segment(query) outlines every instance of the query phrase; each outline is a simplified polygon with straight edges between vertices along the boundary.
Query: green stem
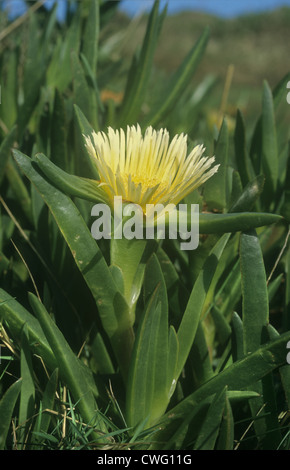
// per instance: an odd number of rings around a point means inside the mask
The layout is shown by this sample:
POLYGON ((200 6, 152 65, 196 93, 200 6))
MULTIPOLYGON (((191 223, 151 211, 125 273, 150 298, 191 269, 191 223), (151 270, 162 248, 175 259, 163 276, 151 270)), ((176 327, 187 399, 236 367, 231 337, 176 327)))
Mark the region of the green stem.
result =
POLYGON ((149 258, 155 249, 155 243, 143 239, 139 240, 136 239, 130 240, 123 238, 118 240, 114 239, 111 242, 111 265, 116 266, 121 270, 123 281, 123 294, 129 307, 130 324, 133 325, 135 320, 135 310, 142 286, 146 264, 149 258))
POLYGON ((122 277, 123 287, 123 295, 127 303, 128 309, 123 313, 120 327, 110 339, 120 366, 124 378, 126 380, 135 338, 133 326, 135 322, 135 313, 137 302, 139 298, 143 283, 145 269, 148 259, 157 248, 157 244, 155 240, 135 239, 130 240, 124 238, 120 239, 111 239, 111 267, 117 267, 120 271, 122 277))

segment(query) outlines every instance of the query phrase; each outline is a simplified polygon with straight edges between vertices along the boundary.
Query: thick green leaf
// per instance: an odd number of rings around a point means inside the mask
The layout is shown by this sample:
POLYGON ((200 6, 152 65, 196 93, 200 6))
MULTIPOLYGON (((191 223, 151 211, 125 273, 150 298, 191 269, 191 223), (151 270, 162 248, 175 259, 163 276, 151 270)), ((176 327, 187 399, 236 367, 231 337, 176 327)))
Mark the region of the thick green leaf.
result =
POLYGON ((215 305, 214 305, 210 313, 211 316, 213 320, 215 327, 216 334, 219 341, 219 346, 224 346, 228 341, 231 335, 231 329, 227 320, 223 314, 223 312, 215 305))
POLYGON ((230 189, 229 188, 230 196, 228 204, 228 206, 230 209, 235 201, 242 195, 243 191, 243 187, 240 175, 238 171, 233 169, 229 168, 228 177, 230 189), (230 184, 230 175, 232 172, 232 180, 230 184))
POLYGON ((23 89, 24 99, 18 109, 17 124, 19 141, 21 141, 25 130, 30 121, 30 120, 37 105, 41 90, 42 85, 44 82, 46 69, 48 62, 48 56, 44 54, 43 48, 39 46, 38 40, 39 35, 39 31, 36 16, 34 15, 30 15, 29 22, 29 30, 26 54, 26 59, 24 63, 23 89))
POLYGON ((37 154, 34 159, 43 173, 45 174, 51 183, 67 195, 81 198, 89 201, 98 203, 101 202, 107 204, 109 202, 104 191, 99 189, 97 181, 72 175, 64 171, 60 168, 52 163, 44 154, 37 154))
POLYGON ((67 142, 68 126, 68 122, 64 99, 60 92, 56 88, 55 93, 53 107, 51 123, 50 138, 50 150, 51 160, 62 169, 69 169, 68 153, 67 142))
MULTIPOLYGON (((289 72, 277 85, 274 89, 271 96, 268 83, 264 82, 263 94, 262 113, 258 119, 254 130, 252 140, 251 138, 250 154, 251 160, 255 169, 255 174, 260 174, 262 170, 262 161, 263 145, 265 146, 267 138, 269 138, 271 147, 275 150, 276 131, 274 128, 274 134, 264 138, 266 139, 263 144, 263 119, 264 121, 264 127, 269 128, 271 132, 275 126, 275 122, 274 114, 281 100, 285 95, 285 88, 289 79, 289 72)), ((276 166, 277 162, 273 161, 272 164, 276 166)), ((274 181, 277 175, 273 174, 274 181)), ((272 177, 270 175, 269 185, 272 177)))
POLYGON ((51 421, 52 415, 50 411, 53 410, 55 401, 57 388, 58 378, 59 373, 58 369, 55 369, 50 376, 43 393, 42 400, 42 411, 39 417, 39 422, 35 426, 34 431, 48 432, 50 423, 51 421))
POLYGON ((220 428, 220 432, 216 448, 218 450, 233 450, 234 438, 234 420, 231 405, 229 398, 227 393, 225 402, 225 406, 221 424, 220 428))
POLYGON ((102 253, 92 236, 83 218, 74 203, 64 194, 48 183, 35 168, 35 163, 30 158, 18 151, 14 151, 14 156, 21 169, 36 187, 48 206, 74 258, 76 264, 83 276, 97 304, 103 327, 111 342, 124 375, 126 374, 131 352, 133 338, 132 331, 132 321, 127 303, 118 287, 102 253))
POLYGON ((134 56, 129 74, 122 106, 120 111, 119 122, 121 127, 128 124, 134 124, 139 115, 146 91, 147 91, 153 62, 154 53, 164 17, 164 12, 159 15, 159 0, 154 3, 154 4, 149 17, 148 24, 141 51, 138 57, 134 56))
MULTIPOLYGON (((234 235, 230 237, 229 241, 226 246, 215 271, 213 279, 211 284, 208 290, 204 307, 202 314, 206 321, 206 316, 209 312, 212 305, 215 304, 220 305, 219 292, 220 294, 220 288, 225 285, 224 283, 225 273, 229 272, 229 270, 232 270, 233 280, 236 273, 233 267, 233 263, 237 256, 238 247, 238 243, 239 239, 238 234, 234 234, 234 235)), ((227 300, 231 300, 230 298, 221 303, 223 308, 227 308, 227 300)), ((234 289, 238 285, 234 284, 232 286, 232 294, 235 294, 234 289)))
POLYGON ((167 387, 169 399, 175 391, 176 385, 176 378, 175 380, 179 351, 179 346, 177 334, 174 327, 171 324, 169 331, 168 345, 167 368, 167 387))
POLYGON ((98 54, 99 30, 99 24, 100 20, 99 15, 99 0, 92 0, 90 3, 90 7, 88 13, 84 30, 83 37, 82 52, 85 56, 93 72, 96 73, 97 62, 98 54))
MULTIPOLYGON (((218 306, 219 313, 223 315, 224 321, 228 322, 230 313, 233 311, 237 303, 241 296, 241 277, 239 261, 237 260, 234 265, 231 265, 231 269, 227 276, 222 275, 223 281, 221 286, 216 293, 214 297, 214 305, 218 306)), ((227 267, 226 265, 223 273, 226 271, 227 267)), ((231 264, 232 259, 228 260, 231 264)), ((233 257, 235 257, 235 253, 233 253, 233 257)))
POLYGON ((155 390, 155 371, 157 359, 158 335, 159 326, 162 315, 162 309, 160 301, 157 304, 158 289, 146 310, 141 327, 139 329, 134 348, 129 373, 126 412, 126 418, 129 425, 134 427, 145 419, 148 419, 148 425, 153 422, 162 414, 163 408, 160 412, 160 406, 167 402, 166 397, 162 393, 159 397, 155 390))
POLYGON ((5 173, 5 169, 8 161, 11 154, 11 150, 13 146, 14 142, 16 138, 17 130, 16 126, 14 126, 11 130, 6 136, 3 140, 0 147, 0 184, 3 179, 5 173))
MULTIPOLYGON (((269 322, 269 305, 267 283, 263 257, 258 237, 255 232, 241 234, 240 250, 243 308, 244 354, 257 350, 265 340, 265 334, 266 328, 269 322)), ((254 417, 265 404, 265 416, 261 415, 259 420, 255 420, 255 427, 258 438, 263 440, 263 447, 266 445, 268 449, 271 442, 274 447, 278 445, 280 438, 278 431, 273 431, 273 429, 278 429, 278 422, 275 418, 275 409, 270 410, 273 402, 273 383, 271 383, 271 376, 269 375, 256 385, 255 390, 259 392, 264 397, 255 401, 250 404, 253 416, 254 417)))
POLYGON ((204 192, 204 198, 210 209, 224 210, 228 206, 229 198, 228 175, 228 152, 229 140, 228 129, 226 120, 224 120, 221 128, 219 134, 214 151, 215 157, 215 163, 220 164, 218 172, 205 183, 204 192))
POLYGON ((20 432, 18 437, 20 444, 24 449, 25 445, 26 435, 28 430, 31 425, 30 421, 34 413, 35 399, 35 392, 33 368, 31 353, 27 332, 27 328, 25 324, 21 336, 21 348, 20 367, 22 382, 20 398, 19 415, 19 420, 20 432))
POLYGON ((153 240, 146 240, 142 239, 138 240, 134 239, 130 240, 123 238, 121 239, 112 239, 110 249, 111 266, 117 266, 122 274, 123 295, 129 307, 132 325, 134 324, 135 318, 135 309, 142 287, 146 265, 150 257, 157 247, 157 243, 153 240))
POLYGON ((186 308, 177 332, 179 347, 178 364, 176 378, 178 378, 183 368, 194 340, 196 331, 197 330, 207 293, 212 281, 213 277, 221 256, 230 236, 226 234, 224 234, 214 247, 211 253, 207 259, 202 270, 199 275, 194 285, 186 308))
MULTIPOLYGON (((198 403, 193 408, 189 410, 187 414, 174 417, 174 422, 163 427, 163 422, 161 422, 160 429, 160 434, 157 436, 156 443, 154 441, 150 446, 150 450, 164 450, 168 449, 173 450, 180 449, 184 449, 186 442, 186 437, 191 441, 188 443, 192 445, 193 438, 198 436, 200 427, 202 423, 202 419, 205 415, 215 396, 215 393, 203 399, 198 403)), ((255 398, 258 396, 256 392, 240 391, 227 391, 227 398, 231 404, 237 404, 242 403, 246 400, 255 398)))
POLYGON ((273 224, 283 220, 282 216, 275 214, 264 213, 248 212, 243 212, 241 213, 213 214, 209 213, 203 213, 199 215, 199 233, 204 234, 221 233, 230 232, 247 231, 251 229, 273 224))
POLYGON ((85 112, 88 119, 94 129, 98 131, 97 106, 97 98, 94 90, 90 87, 85 74, 84 69, 80 60, 76 52, 73 51, 71 56, 72 64, 73 83, 74 97, 74 103, 84 112, 85 112))
POLYGON ((289 83, 290 77, 290 72, 287 72, 277 84, 274 88, 273 91, 273 97, 275 110, 277 109, 281 101, 284 101, 285 97, 285 88, 287 88, 287 84, 289 83))
POLYGON ((290 317, 289 313, 290 307, 290 252, 289 245, 285 256, 285 291, 284 309, 283 314, 283 325, 284 331, 290 330, 290 317))
POLYGON ((3 48, 1 55, 3 60, 1 67, 1 79, 2 95, 0 113, 1 119, 11 134, 12 127, 15 123, 17 119, 17 111, 18 105, 17 101, 18 97, 19 82, 19 77, 17 71, 18 66, 19 62, 19 51, 15 48, 3 48))
POLYGON ((57 5, 56 3, 52 6, 51 10, 45 19, 44 25, 43 26, 42 45, 45 48, 43 49, 47 48, 52 38, 52 34, 53 34, 57 19, 57 5))
MULTIPOLYGON (((93 70, 85 55, 81 52, 80 57, 85 74, 89 85, 96 97, 97 111, 100 116, 104 114, 105 110, 105 107, 103 102, 101 99, 100 92, 98 84, 95 70, 93 70)), ((110 124, 107 124, 112 126, 114 121, 110 122, 110 121, 109 115, 108 117, 110 124)), ((105 127, 105 124, 103 123, 102 127, 105 127)))
MULTIPOLYGON (((29 340, 30 348, 34 355, 41 357, 48 369, 53 370, 57 368, 57 361, 38 321, 38 320, 15 299, 2 289, 0 289, 0 319, 6 323, 13 339, 20 341, 21 339, 21 334, 24 327, 27 329, 27 333, 29 340)), ((86 366, 83 371, 87 375, 86 380, 96 396, 98 396, 98 392, 93 381, 91 372, 86 366)))
POLYGON ((195 335, 193 344, 186 364, 187 370, 191 370, 193 375, 193 384, 194 388, 198 388, 200 386, 212 377, 214 373, 210 356, 210 347, 206 339, 205 334, 205 329, 202 321, 198 325, 195 335))
POLYGON ((91 156, 89 152, 86 150, 84 136, 90 136, 94 131, 94 129, 85 116, 79 107, 75 103, 74 108, 74 120, 76 131, 78 136, 77 141, 79 144, 79 151, 81 155, 83 155, 89 165, 90 173, 94 179, 98 180, 100 179, 98 173, 96 165, 91 156))
POLYGON ((236 313, 238 312, 233 312, 231 325, 232 331, 232 354, 234 362, 235 362, 240 359, 244 356, 244 344, 243 339, 244 339, 242 318, 241 320, 240 316, 236 313))
POLYGON ((75 103, 74 106, 74 116, 77 124, 78 124, 81 135, 91 135, 94 130, 94 129, 84 114, 79 107, 75 103))
MULTIPOLYGON (((290 362, 290 342, 288 342, 286 346, 286 352, 287 365, 284 366, 279 369, 280 377, 281 375, 281 380, 284 391, 285 397, 289 408, 290 402, 290 366, 289 368, 290 362)), ((268 329, 269 335, 272 341, 273 340, 279 338, 279 333, 275 330, 273 326, 269 325, 268 329)))
POLYGON ((103 432, 107 431, 103 420, 98 413, 98 408, 89 384, 86 379, 86 374, 84 374, 83 367, 74 352, 72 351, 64 337, 46 310, 44 306, 37 297, 30 293, 29 300, 36 316, 37 316, 47 340, 50 345, 56 359, 62 378, 66 383, 73 395, 75 403, 78 407, 81 413, 83 418, 87 423, 92 425, 98 423, 98 428, 103 432))
POLYGON ((262 154, 261 169, 264 173, 265 177, 265 199, 270 202, 272 201, 277 187, 278 175, 278 152, 275 120, 273 99, 271 90, 267 82, 265 80, 263 88, 262 122, 262 154))
POLYGON ((167 412, 162 421, 162 428, 154 437, 155 445, 168 439, 174 433, 179 422, 185 418, 203 400, 215 394, 224 387, 227 386, 229 391, 242 390, 254 384, 272 371, 286 364, 286 345, 290 339, 290 331, 278 337, 278 339, 267 343, 254 352, 239 360, 231 365, 215 376, 178 404, 167 412))
POLYGON ((6 169, 5 173, 8 180, 11 188, 23 212, 29 221, 33 222, 32 207, 31 198, 27 188, 23 181, 23 180, 17 168, 13 159, 10 157, 6 165, 6 169))
POLYGON ((159 246, 156 252, 163 274, 167 289, 169 306, 175 319, 180 317, 182 311, 180 303, 180 292, 184 292, 185 289, 180 281, 176 268, 165 251, 159 246))
POLYGON ((31 159, 18 151, 14 151, 14 155, 17 162, 23 171, 36 187, 49 207, 75 259, 76 264, 83 275, 96 301, 99 308, 105 330, 110 337, 115 333, 118 328, 118 322, 117 314, 121 315, 120 309, 122 305, 122 297, 115 283, 111 273, 98 247, 89 230, 76 207, 68 197, 47 182, 37 171, 31 159), (116 312, 114 306, 114 302, 116 307, 116 312))
POLYGON ((216 440, 218 435, 221 422, 225 406, 226 396, 226 388, 223 388, 221 392, 216 394, 209 408, 206 416, 204 421, 201 426, 199 434, 194 446, 194 450, 213 450, 215 445, 216 440))
POLYGON ((170 393, 173 393, 172 385, 174 374, 174 364, 173 351, 177 352, 176 341, 173 345, 173 339, 171 336, 170 343, 171 348, 170 355, 173 360, 173 364, 168 364, 168 310, 166 288, 162 273, 157 259, 154 254, 146 269, 145 284, 145 299, 147 299, 147 306, 138 329, 131 362, 130 366, 127 390, 127 394, 126 417, 130 426, 135 426, 147 419, 146 427, 148 427, 158 419, 164 412, 168 404, 170 397, 170 393))
POLYGON ((286 168, 286 172, 284 186, 284 199, 283 204, 281 210, 281 214, 284 216, 288 223, 290 223, 290 143, 288 146, 288 155, 286 168))
POLYGON ((276 294, 280 287, 282 282, 283 282, 283 277, 284 277, 283 273, 280 273, 275 279, 270 282, 268 280, 268 293, 269 303, 270 303, 276 294))
POLYGON ((154 126, 163 121, 172 110, 188 85, 204 53, 209 37, 209 29, 206 28, 194 46, 190 51, 180 66, 174 74, 165 88, 164 91, 158 100, 149 114, 145 119, 144 126, 150 125, 154 126))
POLYGON ((22 383, 22 379, 20 379, 9 387, 1 399, 0 404, 0 414, 1 418, 0 423, 0 451, 5 449, 6 440, 9 430, 11 422, 13 412, 17 399, 19 395, 22 383))
POLYGON ((244 119, 242 112, 239 109, 237 112, 235 132, 234 137, 235 155, 237 167, 244 187, 255 177, 253 166, 248 154, 247 148, 246 129, 244 119))
POLYGON ((49 87, 56 88, 61 92, 65 91, 72 81, 72 74, 67 72, 71 70, 71 55, 72 51, 79 52, 80 50, 81 24, 80 9, 78 9, 73 16, 71 23, 64 37, 58 36, 49 65, 46 70, 46 80, 49 87))
POLYGON ((97 367, 97 371, 101 374, 114 374, 115 370, 113 365, 112 360, 102 337, 98 331, 95 335, 93 340, 91 344, 91 351, 97 367))
POLYGON ((265 270, 263 257, 258 237, 255 232, 241 233, 240 244, 240 253, 241 271, 242 285, 243 307, 243 320, 244 342, 244 353, 254 352, 262 343, 262 334, 269 321, 269 312, 268 295, 265 270))
POLYGON ((53 370, 56 366, 56 360, 50 347, 36 318, 29 312, 15 299, 2 289, 0 289, 0 315, 1 321, 5 321, 13 338, 20 340, 22 331, 25 325, 29 339, 30 346, 34 353, 43 358, 46 365, 53 370))

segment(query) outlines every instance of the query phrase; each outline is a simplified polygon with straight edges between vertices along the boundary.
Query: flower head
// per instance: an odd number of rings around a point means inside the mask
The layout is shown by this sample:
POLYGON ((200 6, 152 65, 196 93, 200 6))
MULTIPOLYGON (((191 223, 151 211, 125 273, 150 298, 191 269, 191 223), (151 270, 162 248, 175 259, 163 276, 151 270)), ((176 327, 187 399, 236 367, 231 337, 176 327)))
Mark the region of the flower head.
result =
POLYGON ((219 165, 210 168, 216 158, 203 157, 205 149, 202 145, 197 145, 187 156, 187 136, 183 134, 177 135, 170 141, 169 134, 166 129, 155 130, 151 127, 147 128, 143 137, 140 125, 128 127, 126 135, 123 129, 115 130, 109 127, 107 135, 103 132, 94 133, 90 136, 85 136, 87 148, 92 159, 97 167, 100 179, 99 187, 103 188, 111 201, 113 201, 114 196, 122 196, 123 201, 138 204, 146 213, 146 204, 177 204, 187 195, 201 185, 217 171, 219 165))

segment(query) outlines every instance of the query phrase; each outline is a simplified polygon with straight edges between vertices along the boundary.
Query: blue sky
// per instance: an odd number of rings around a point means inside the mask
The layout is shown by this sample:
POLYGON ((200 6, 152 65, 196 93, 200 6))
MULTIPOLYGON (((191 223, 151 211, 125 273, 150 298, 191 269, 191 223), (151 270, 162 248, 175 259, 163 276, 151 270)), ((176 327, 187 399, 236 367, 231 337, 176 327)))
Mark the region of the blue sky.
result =
MULTIPOLYGON (((168 3, 168 14, 172 14, 182 10, 197 10, 206 12, 223 17, 234 17, 243 14, 262 11, 272 10, 282 6, 290 6, 290 0, 161 0, 161 7, 168 3)), ((142 11, 150 11, 155 0, 122 0, 120 6, 120 10, 132 16, 136 15, 142 11)), ((11 19, 25 12, 25 5, 23 0, 0 0, 0 5, 9 9, 11 19)), ((53 4, 56 1, 58 6, 57 15, 61 21, 66 11, 66 0, 52 0, 46 0, 46 5, 49 9, 53 4)))
MULTIPOLYGON (((246 13, 273 10, 282 6, 290 6, 290 0, 166 0, 161 0, 161 5, 168 4, 168 14, 175 13, 182 10, 198 10, 224 17, 234 17, 246 13)), ((143 10, 147 11, 151 9, 154 2, 154 0, 122 0, 120 9, 132 15, 134 15, 143 10)))

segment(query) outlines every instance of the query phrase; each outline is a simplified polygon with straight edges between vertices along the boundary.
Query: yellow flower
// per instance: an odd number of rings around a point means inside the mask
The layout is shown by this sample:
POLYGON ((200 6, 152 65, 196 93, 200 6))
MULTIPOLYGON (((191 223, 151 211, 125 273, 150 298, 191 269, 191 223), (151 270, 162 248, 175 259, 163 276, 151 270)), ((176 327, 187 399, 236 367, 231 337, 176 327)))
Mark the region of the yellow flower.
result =
POLYGON ((114 196, 122 196, 122 201, 138 204, 146 214, 146 204, 173 204, 177 205, 184 197, 201 185, 217 171, 219 165, 210 168, 214 161, 214 157, 209 158, 203 156, 205 149, 202 145, 197 145, 187 156, 187 136, 183 134, 177 135, 171 141, 167 129, 154 130, 151 126, 147 128, 143 137, 140 125, 128 127, 126 135, 123 129, 115 130, 109 127, 107 135, 103 132, 94 133, 90 136, 85 136, 86 146, 92 159, 96 164, 100 179, 99 187, 103 188, 113 205, 114 196))

